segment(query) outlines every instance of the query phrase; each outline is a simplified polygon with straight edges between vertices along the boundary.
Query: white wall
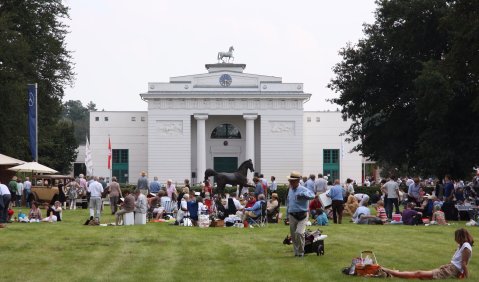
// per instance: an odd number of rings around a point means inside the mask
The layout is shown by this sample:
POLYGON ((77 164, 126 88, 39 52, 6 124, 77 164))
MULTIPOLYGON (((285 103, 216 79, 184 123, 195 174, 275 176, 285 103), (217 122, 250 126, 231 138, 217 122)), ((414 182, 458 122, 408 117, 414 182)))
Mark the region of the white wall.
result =
MULTIPOLYGON (((195 113, 191 110, 173 110, 155 109, 154 104, 148 112, 92 112, 90 129, 92 154, 95 176, 110 176, 107 168, 108 144, 108 135, 110 135, 113 149, 129 149, 129 181, 135 184, 141 171, 146 170, 151 179, 157 175, 162 183, 171 178, 178 183, 182 183, 185 178, 191 179, 191 172, 196 170, 196 120, 191 116, 195 113), (159 131, 159 121, 164 123, 170 121, 181 122, 181 133, 173 133, 169 135, 159 131), (136 122, 131 121, 132 116, 136 116, 136 122), (104 121, 105 116, 109 118, 108 122, 104 121), (145 121, 141 121, 141 116, 145 117, 145 121), (99 117, 99 121, 95 121, 95 117, 99 117)), ((286 176, 293 170, 298 170, 305 175, 316 174, 323 171, 323 149, 341 149, 341 134, 349 127, 350 121, 343 122, 340 112, 303 112, 300 106, 278 110, 258 110, 258 118, 255 122, 255 169, 268 177, 275 175, 279 183, 286 183, 286 176), (311 117, 311 122, 307 122, 307 117, 311 117), (320 121, 315 121, 318 116, 320 121)), ((242 116, 245 110, 209 109, 210 116, 206 122, 206 168, 213 168, 213 156, 237 156, 239 163, 245 159, 245 122, 242 116), (242 134, 242 140, 229 140, 229 146, 223 146, 223 140, 211 140, 210 135, 215 126, 227 121, 238 127, 242 134)), ((360 182, 361 178, 361 156, 358 152, 349 153, 354 145, 343 141, 344 156, 341 160, 341 181, 345 181, 348 177, 360 182)))
POLYGON ((90 141, 92 154, 93 168, 94 175, 99 176, 110 177, 110 172, 107 167, 108 161, 108 137, 110 136, 112 150, 115 149, 129 149, 129 183, 136 183, 141 171, 147 170, 147 161, 148 157, 147 138, 148 133, 147 129, 148 119, 148 112, 130 112, 98 111, 96 112, 90 112, 90 141), (132 117, 135 117, 136 121, 132 121, 132 117), (106 116, 109 121, 104 121, 106 116), (97 116, 99 120, 96 121, 97 116))
POLYGON ((262 114, 261 119, 261 150, 262 154, 261 163, 262 172, 268 180, 274 174, 278 183, 287 183, 287 177, 291 171, 303 171, 303 144, 302 140, 303 132, 303 125, 302 120, 303 116, 302 109, 295 108, 287 110, 277 111, 270 110, 262 114))
POLYGON ((149 102, 148 121, 149 119, 148 130, 149 133, 148 138, 148 170, 150 178, 157 176, 161 183, 165 183, 167 179, 172 179, 174 183, 181 184, 185 178, 191 178, 191 116, 189 112, 180 109, 168 110, 158 108, 157 102, 149 102))
POLYGON ((303 154, 304 162, 303 175, 323 173, 323 149, 340 149, 340 174, 341 182, 345 182, 348 177, 360 183, 362 178, 362 158, 359 152, 349 152, 358 142, 348 143, 344 140, 348 137, 339 135, 348 129, 351 124, 350 120, 344 121, 340 112, 336 111, 329 112, 311 111, 305 111, 303 115, 304 135, 303 143, 304 145, 303 154), (341 140, 343 140, 343 153, 341 155, 341 140), (312 119, 308 123, 308 117, 312 119), (319 117, 319 122, 316 121, 319 117))

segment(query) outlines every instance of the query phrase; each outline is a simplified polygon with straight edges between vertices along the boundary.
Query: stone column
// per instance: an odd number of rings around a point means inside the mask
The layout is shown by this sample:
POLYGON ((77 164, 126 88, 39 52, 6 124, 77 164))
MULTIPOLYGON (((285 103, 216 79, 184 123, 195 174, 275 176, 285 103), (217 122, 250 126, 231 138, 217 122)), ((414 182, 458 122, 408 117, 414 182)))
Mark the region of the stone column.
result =
MULTIPOLYGON (((243 117, 246 122, 246 143, 245 156, 246 160, 251 159, 256 170, 256 166, 254 158, 255 154, 255 142, 254 131, 255 133, 254 125, 254 121, 258 118, 257 114, 244 114, 243 117)), ((248 171, 248 179, 252 181, 252 173, 248 171)))
POLYGON ((197 172, 196 170, 197 178, 197 182, 202 182, 204 179, 204 175, 206 168, 206 145, 205 126, 205 122, 208 118, 208 114, 195 114, 194 117, 197 121, 197 172))

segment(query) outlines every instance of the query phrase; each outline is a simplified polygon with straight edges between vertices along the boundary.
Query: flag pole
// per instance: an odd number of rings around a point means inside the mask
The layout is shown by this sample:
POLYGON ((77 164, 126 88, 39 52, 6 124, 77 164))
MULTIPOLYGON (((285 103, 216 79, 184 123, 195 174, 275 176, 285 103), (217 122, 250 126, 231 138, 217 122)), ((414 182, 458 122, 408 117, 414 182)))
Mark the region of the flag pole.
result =
POLYGON ((340 134, 340 142, 341 140, 340 147, 340 156, 339 175, 340 173, 339 177, 341 184, 342 182, 343 177, 342 173, 342 169, 344 154, 344 147, 343 142, 343 138, 340 134))
POLYGON ((36 142, 35 144, 36 150, 35 148, 36 153, 35 157, 35 161, 38 162, 38 98, 37 100, 38 94, 38 83, 35 83, 35 111, 36 115, 35 122, 35 134, 36 134, 35 138, 36 142))
POLYGON ((110 163, 111 161, 110 170, 110 184, 112 181, 112 169, 113 165, 112 160, 113 162, 112 155, 112 150, 111 145, 110 134, 109 136, 110 150, 109 155, 110 153, 111 157, 110 163))
POLYGON ((109 139, 108 142, 108 167, 109 171, 110 181, 111 183, 112 175, 112 154, 111 141, 110 134, 108 134, 109 139))
POLYGON ((38 83, 31 83, 27 84, 28 92, 28 125, 29 147, 31 155, 31 159, 36 162, 38 162, 38 107, 37 100, 38 94, 37 96, 38 83))

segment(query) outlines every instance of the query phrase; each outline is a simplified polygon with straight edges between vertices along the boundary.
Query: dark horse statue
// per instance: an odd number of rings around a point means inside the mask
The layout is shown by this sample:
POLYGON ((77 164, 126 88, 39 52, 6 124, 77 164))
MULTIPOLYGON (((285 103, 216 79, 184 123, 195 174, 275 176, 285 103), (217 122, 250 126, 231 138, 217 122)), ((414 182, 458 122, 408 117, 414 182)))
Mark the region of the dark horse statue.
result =
POLYGON ((247 174, 248 168, 252 172, 254 172, 253 164, 251 159, 250 159, 243 162, 239 167, 236 172, 230 173, 218 173, 212 169, 206 169, 205 174, 205 181, 212 176, 216 176, 217 188, 217 193, 222 194, 224 193, 224 189, 226 184, 235 185, 239 185, 243 187, 255 187, 247 183, 247 174))

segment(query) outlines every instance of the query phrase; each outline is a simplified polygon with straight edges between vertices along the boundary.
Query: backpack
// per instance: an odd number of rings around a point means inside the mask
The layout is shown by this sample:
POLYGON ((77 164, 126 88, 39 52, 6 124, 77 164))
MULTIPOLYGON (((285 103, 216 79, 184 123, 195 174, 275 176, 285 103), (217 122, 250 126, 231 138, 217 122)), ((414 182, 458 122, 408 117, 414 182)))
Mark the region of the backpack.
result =
POLYGON ((8 186, 10 191, 10 193, 15 194, 16 194, 17 190, 17 184, 16 182, 12 180, 13 181, 10 181, 8 186))

